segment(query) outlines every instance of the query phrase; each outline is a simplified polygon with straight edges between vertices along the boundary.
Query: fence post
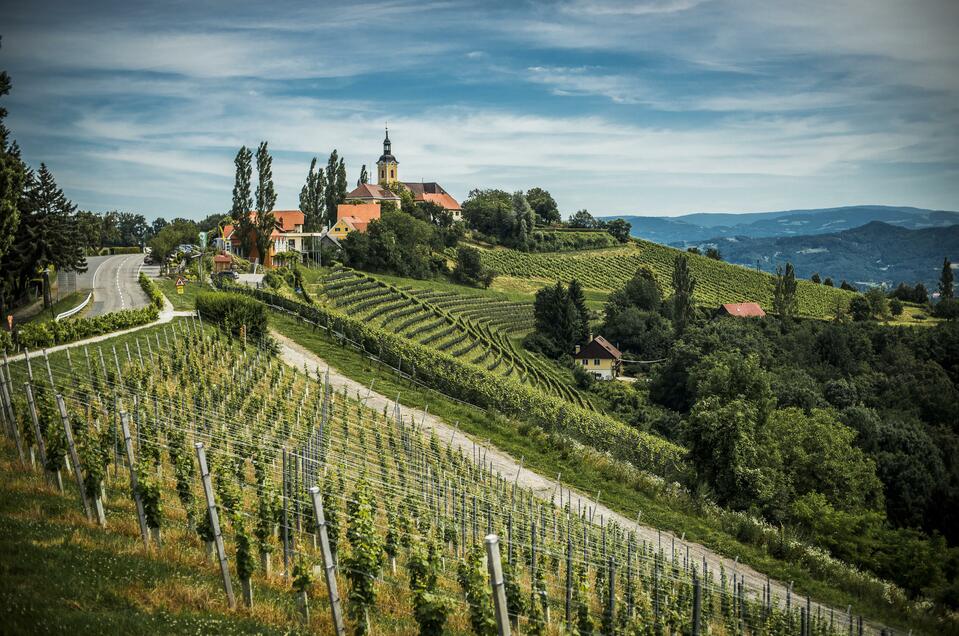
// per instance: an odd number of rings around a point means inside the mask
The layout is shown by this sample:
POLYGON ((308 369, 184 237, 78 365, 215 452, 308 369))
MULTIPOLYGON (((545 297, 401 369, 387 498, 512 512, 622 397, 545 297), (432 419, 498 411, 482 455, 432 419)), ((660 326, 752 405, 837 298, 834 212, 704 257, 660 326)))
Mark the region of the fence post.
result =
POLYGON ((312 500, 317 531, 319 535, 324 572, 329 598, 333 623, 337 636, 345 635, 345 630, 335 574, 335 568, 330 547, 322 501, 319 487, 313 485, 309 490, 312 500))
POLYGON ((69 418, 62 395, 57 394, 56 399, 64 430, 71 458, 73 462, 74 470, 73 470, 79 491, 82 505, 86 516, 89 521, 93 520, 91 511, 84 487, 81 467, 75 445, 69 418))
POLYGON ((511 632, 506 601, 505 588, 499 549, 499 537, 494 534, 490 534, 485 537, 485 542, 487 554, 487 562, 494 603, 494 610, 499 636, 510 636, 511 632))
POLYGON ((141 535, 145 548, 149 549, 149 535, 146 523, 142 500, 139 492, 136 473, 133 447, 129 427, 129 414, 123 411, 120 416, 122 431, 130 474, 130 483, 136 507, 141 535))
POLYGON ((701 618, 702 588, 699 578, 694 569, 693 574, 693 595, 692 618, 692 636, 700 636, 701 624, 701 618))
POLYGON ((203 442, 198 442, 194 444, 196 451, 203 484, 205 497, 207 502, 209 518, 214 535, 214 539, 222 576, 224 589, 227 596, 229 608, 235 610, 236 602, 232 587, 229 569, 220 528, 218 514, 216 509, 210 474, 207 464, 203 442))
POLYGON ((40 429, 35 400, 30 382, 25 382, 24 385, 29 409, 40 456, 40 460, 45 470, 46 462, 46 457, 45 444, 40 429))

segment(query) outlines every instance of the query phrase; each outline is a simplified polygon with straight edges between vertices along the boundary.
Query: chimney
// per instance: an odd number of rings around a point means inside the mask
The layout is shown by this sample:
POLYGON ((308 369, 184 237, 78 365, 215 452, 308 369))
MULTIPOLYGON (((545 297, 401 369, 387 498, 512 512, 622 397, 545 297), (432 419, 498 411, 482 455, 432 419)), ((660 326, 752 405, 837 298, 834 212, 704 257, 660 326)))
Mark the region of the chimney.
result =
POLYGON ((576 344, 574 354, 579 354, 581 349, 581 346, 578 344, 576 344))
POLYGON ((594 339, 591 329, 588 334, 588 343, 593 341, 594 339))

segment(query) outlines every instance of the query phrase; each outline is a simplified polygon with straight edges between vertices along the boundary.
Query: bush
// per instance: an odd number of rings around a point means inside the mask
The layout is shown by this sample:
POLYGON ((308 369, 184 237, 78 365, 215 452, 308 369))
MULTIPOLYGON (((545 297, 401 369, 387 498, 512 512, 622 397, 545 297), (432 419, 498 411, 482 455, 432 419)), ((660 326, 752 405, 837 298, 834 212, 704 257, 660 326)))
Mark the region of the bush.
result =
POLYGON ((934 307, 933 314, 937 317, 947 319, 959 319, 959 300, 952 298, 944 298, 937 303, 934 307))
POLYGON ((267 335, 268 325, 266 307, 252 299, 236 293, 222 292, 202 292, 196 296, 195 306, 200 315, 208 320, 222 325, 232 333, 239 334, 241 326, 245 326, 247 337, 259 338, 267 335))
POLYGON ((137 246, 123 246, 117 247, 110 248, 110 253, 114 255, 133 254, 138 254, 142 252, 141 248, 137 246))
POLYGON ((157 320, 159 316, 157 308, 152 305, 141 309, 123 310, 90 318, 85 318, 55 322, 29 323, 19 328, 17 340, 21 347, 36 348, 53 346, 142 325, 157 320))
POLYGON ((140 286, 147 295, 150 301, 150 305, 158 310, 158 311, 163 309, 165 299, 162 293, 152 280, 143 273, 141 272, 138 279, 140 286))
POLYGON ((0 351, 13 351, 13 343, 12 338, 9 332, 4 329, 0 329, 0 351))

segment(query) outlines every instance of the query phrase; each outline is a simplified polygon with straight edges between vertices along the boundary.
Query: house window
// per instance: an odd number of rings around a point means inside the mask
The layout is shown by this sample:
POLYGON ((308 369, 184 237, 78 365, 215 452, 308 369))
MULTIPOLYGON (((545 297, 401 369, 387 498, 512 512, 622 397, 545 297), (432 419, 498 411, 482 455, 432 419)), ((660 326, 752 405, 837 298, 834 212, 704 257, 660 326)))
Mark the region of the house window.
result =
POLYGON ((586 359, 582 359, 581 362, 583 366, 587 366, 588 364, 588 360, 586 359))
POLYGON ((600 364, 600 359, 594 359, 594 366, 599 366, 600 364))
POLYGON ((295 239, 288 239, 287 242, 287 250, 290 251, 295 251, 296 247, 295 246, 295 239))

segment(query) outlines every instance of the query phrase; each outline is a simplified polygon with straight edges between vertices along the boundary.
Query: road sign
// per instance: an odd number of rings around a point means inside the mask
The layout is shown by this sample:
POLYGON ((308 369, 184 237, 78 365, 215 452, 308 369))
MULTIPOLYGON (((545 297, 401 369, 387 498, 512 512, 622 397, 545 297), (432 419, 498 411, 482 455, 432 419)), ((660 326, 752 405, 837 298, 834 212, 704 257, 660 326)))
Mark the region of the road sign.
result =
POLYGON ((186 284, 186 280, 182 277, 178 277, 175 283, 177 289, 177 293, 181 296, 184 292, 184 287, 186 284))
POLYGON ((201 249, 206 248, 207 244, 207 240, 208 232, 199 232, 199 245, 201 249))

